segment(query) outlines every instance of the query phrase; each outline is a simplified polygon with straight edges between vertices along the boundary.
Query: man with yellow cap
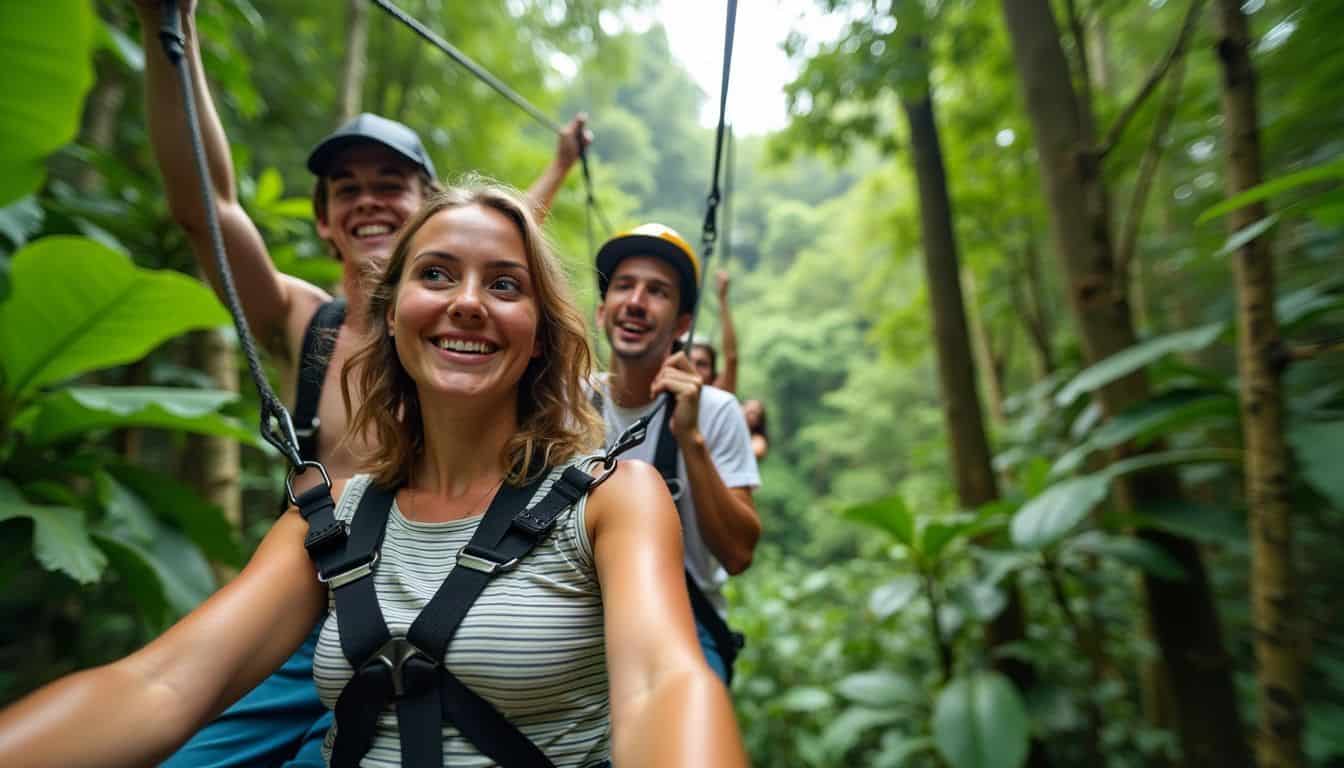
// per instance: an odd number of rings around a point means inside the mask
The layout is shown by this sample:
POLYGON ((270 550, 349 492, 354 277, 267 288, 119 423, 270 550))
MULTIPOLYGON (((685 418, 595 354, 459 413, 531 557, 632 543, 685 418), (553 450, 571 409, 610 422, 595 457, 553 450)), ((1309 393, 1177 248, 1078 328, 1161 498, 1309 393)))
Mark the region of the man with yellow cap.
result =
POLYGON ((646 439, 623 456, 652 462, 664 476, 675 499, 683 528, 688 589, 701 641, 710 664, 725 682, 731 681, 732 662, 743 641, 727 627, 722 586, 730 574, 738 574, 749 566, 762 528, 751 494, 759 484, 759 474, 741 407, 733 395, 704 383, 683 352, 672 353, 674 341, 688 331, 698 294, 701 265, 692 247, 672 229, 658 224, 646 224, 612 238, 598 252, 596 261, 600 296, 597 317, 611 347, 610 372, 595 381, 595 401, 600 401, 609 445, 637 419, 654 411, 662 392, 674 397, 671 412, 658 414, 649 425, 646 439))

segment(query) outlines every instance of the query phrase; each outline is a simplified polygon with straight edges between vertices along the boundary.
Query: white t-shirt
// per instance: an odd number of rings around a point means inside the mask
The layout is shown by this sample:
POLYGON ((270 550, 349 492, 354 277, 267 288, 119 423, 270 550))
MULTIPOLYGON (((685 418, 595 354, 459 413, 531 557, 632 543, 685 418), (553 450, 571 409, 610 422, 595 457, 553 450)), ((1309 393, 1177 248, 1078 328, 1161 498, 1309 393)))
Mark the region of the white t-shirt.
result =
MULTIPOLYGON (((757 488, 761 482, 746 423, 735 395, 711 386, 703 386, 700 395, 698 424, 713 463, 728 488, 757 488)), ((703 540, 683 458, 678 450, 678 475, 685 490, 676 504, 682 523, 686 569, 722 615, 727 606, 720 590, 729 576, 703 540)), ((599 374, 596 384, 602 396, 602 413, 605 423, 605 443, 610 446, 636 419, 654 410, 658 400, 637 408, 621 408, 612 401, 606 374, 599 374)), ((635 459, 653 463, 657 444, 664 426, 664 416, 661 412, 649 425, 646 440, 621 454, 621 458, 635 459)))

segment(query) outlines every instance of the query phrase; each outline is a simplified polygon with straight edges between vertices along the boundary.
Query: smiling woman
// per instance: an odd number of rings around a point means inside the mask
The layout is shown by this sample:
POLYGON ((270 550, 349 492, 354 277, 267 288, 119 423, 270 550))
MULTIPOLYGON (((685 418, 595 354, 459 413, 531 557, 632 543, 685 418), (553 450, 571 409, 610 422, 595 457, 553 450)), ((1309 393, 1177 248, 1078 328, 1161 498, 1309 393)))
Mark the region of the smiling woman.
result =
POLYGON ((424 438, 418 431, 422 410, 448 414, 458 412, 461 398, 478 398, 474 407, 492 407, 517 416, 513 424, 500 425, 513 436, 506 441, 506 463, 526 476, 535 447, 543 446, 548 464, 567 460, 592 448, 599 422, 582 389, 592 358, 583 325, 562 270, 527 208, 501 188, 485 186, 470 190, 454 189, 433 197, 407 225, 386 268, 371 288, 367 335, 344 369, 343 393, 353 420, 350 435, 372 434, 379 449, 366 462, 378 481, 388 484, 406 480, 411 468, 407 459, 424 438), (359 405, 352 403, 351 391, 365 393, 359 405), (428 402, 443 403, 444 409, 429 409, 428 402))
POLYGON ((592 364, 582 322, 561 269, 520 195, 499 187, 484 186, 436 195, 411 218, 371 291, 368 332, 342 371, 345 405, 355 413, 351 433, 377 433, 360 475, 332 484, 334 503, 305 521, 293 509, 281 517, 241 574, 168 632, 126 659, 58 681, 0 713, 0 764, 104 766, 155 764, 207 720, 277 668, 303 640, 326 609, 314 656, 313 673, 323 702, 337 713, 324 748, 329 765, 419 768, 495 764, 514 766, 742 766, 747 764, 727 693, 700 651, 685 585, 679 518, 666 486, 652 466, 624 461, 595 480, 598 417, 583 391, 592 364), (305 538, 324 576, 315 575, 305 538))

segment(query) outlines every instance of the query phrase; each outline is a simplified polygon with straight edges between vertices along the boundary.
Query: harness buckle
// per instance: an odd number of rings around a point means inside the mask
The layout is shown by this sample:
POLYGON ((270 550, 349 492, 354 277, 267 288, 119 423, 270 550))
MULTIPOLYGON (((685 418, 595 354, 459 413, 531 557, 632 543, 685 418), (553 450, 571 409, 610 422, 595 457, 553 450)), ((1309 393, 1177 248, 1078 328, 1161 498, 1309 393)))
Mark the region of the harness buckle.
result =
POLYGON ((319 582, 327 584, 331 589, 335 589, 370 575, 379 559, 379 551, 374 551, 370 557, 338 572, 330 575, 319 573, 318 578, 319 582))
POLYGON ((391 672, 394 696, 400 698, 408 694, 404 674, 406 665, 413 660, 419 658, 433 667, 438 666, 428 655, 403 637, 393 637, 378 650, 366 664, 382 663, 391 672))
POLYGON ((492 556, 497 554, 491 551, 474 547, 469 543, 458 552, 457 561, 459 566, 490 575, 506 572, 514 569, 520 560, 516 557, 506 561, 501 561, 492 556))

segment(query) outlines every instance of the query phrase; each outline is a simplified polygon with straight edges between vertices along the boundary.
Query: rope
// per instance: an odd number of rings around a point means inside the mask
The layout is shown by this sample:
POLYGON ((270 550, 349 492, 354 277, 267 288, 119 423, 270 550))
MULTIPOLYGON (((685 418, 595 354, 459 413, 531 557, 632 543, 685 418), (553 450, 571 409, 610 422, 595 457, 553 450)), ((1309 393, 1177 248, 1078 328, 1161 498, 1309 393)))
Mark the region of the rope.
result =
MULTIPOLYGON (((709 264, 717 234, 716 213, 722 198, 719 182, 726 131, 726 110, 737 4, 736 0, 728 0, 718 119, 716 133, 714 160, 711 175, 710 191, 707 197, 707 208, 702 230, 702 268, 690 325, 687 332, 687 340, 693 340, 696 321, 704 295, 705 281, 709 271, 709 264)), ((654 409, 631 424, 617 439, 604 458, 604 463, 610 466, 610 462, 622 452, 643 441, 647 434, 648 425, 666 408, 671 408, 674 399, 671 393, 664 392, 660 397, 654 409)))
POLYGON ((717 208, 721 201, 721 192, 719 183, 726 133, 726 110, 735 27, 737 0, 728 0, 718 117, 710 191, 707 197, 707 208, 702 230, 702 266, 696 302, 693 308, 691 323, 687 335, 687 339, 694 339, 694 330, 703 299, 706 280, 709 272, 709 265, 717 237, 717 208))
MULTIPOLYGON (((388 0, 371 0, 374 4, 405 25, 448 56, 498 93, 525 112, 541 125, 560 136, 565 130, 557 123, 494 75, 419 21, 399 8, 388 0)), ((595 212, 605 232, 612 231, 596 200, 586 151, 579 136, 580 157, 586 192, 586 227, 589 253, 595 252, 592 228, 592 218, 595 212)))
POLYGON ((466 69, 501 95, 526 112, 540 124, 558 134, 564 132, 561 127, 511 88, 420 22, 387 0, 372 0, 373 3, 404 24, 466 69))
POLYGON ((165 54, 177 72, 206 219, 207 230, 225 296, 225 302, 233 320, 238 338, 246 358, 251 376, 260 400, 260 430, 262 437, 284 455, 291 465, 291 475, 317 463, 304 461, 298 450, 298 439, 289 413, 274 392, 264 374, 254 339, 241 306, 231 269, 227 260, 221 228, 219 224, 213 188, 204 149, 189 68, 183 62, 185 43, 176 0, 164 0, 162 20, 159 35, 165 54))

